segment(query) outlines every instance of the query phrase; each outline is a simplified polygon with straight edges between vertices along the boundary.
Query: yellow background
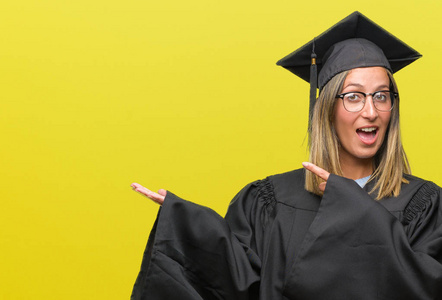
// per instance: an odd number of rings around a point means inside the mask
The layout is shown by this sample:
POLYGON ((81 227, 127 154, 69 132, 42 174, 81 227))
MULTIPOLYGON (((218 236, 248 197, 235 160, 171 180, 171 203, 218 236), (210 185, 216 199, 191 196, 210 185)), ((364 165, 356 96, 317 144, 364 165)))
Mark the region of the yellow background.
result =
POLYGON ((129 184, 139 182, 153 189, 166 188, 183 197, 211 207, 223 215, 229 201, 239 189, 252 180, 297 168, 306 157, 305 143, 308 108, 308 85, 274 63, 355 10, 359 10, 422 53, 424 57, 397 74, 402 103, 401 109, 403 140, 415 175, 442 183, 441 134, 442 106, 440 86, 442 82, 441 1, 364 1, 363 6, 353 1, 302 1, 173 0, 169 1, 119 0, 19 0, 0 3, 0 167, 0 299, 128 299, 139 268, 147 237, 157 212, 157 206, 131 191, 129 184))

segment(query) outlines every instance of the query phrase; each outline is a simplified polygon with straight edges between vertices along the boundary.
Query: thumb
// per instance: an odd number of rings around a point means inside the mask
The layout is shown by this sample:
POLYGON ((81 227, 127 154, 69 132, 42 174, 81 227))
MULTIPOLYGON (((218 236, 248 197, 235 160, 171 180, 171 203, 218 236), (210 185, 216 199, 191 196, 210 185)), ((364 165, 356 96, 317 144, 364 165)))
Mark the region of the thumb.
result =
POLYGON ((160 189, 158 190, 158 194, 160 194, 160 195, 165 197, 167 193, 168 192, 164 189, 160 189))
POLYGON ((319 187, 319 188, 323 193, 325 191, 326 183, 327 182, 323 182, 321 183, 320 183, 318 187, 319 187))

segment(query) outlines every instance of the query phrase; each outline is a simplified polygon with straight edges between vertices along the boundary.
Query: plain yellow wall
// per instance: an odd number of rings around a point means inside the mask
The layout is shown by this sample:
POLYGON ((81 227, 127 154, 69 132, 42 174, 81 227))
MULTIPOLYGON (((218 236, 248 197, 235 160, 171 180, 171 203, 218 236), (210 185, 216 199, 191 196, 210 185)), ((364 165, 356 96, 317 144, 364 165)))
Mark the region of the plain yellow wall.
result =
POLYGON ((297 168, 306 157, 305 142, 308 107, 308 84, 276 65, 277 61, 355 10, 360 11, 422 53, 424 57, 397 74, 402 103, 401 113, 404 143, 415 175, 442 183, 441 134, 442 106, 441 95, 442 41, 441 1, 377 1, 312 1, 192 0, 188 1, 102 0, 19 0, 0 3, 0 161, 0 229, 0 299, 128 299, 140 266, 142 254, 158 207, 130 190, 129 185, 135 181, 154 189, 166 188, 183 197, 211 207, 224 214, 229 201, 238 190, 252 180, 297 168))

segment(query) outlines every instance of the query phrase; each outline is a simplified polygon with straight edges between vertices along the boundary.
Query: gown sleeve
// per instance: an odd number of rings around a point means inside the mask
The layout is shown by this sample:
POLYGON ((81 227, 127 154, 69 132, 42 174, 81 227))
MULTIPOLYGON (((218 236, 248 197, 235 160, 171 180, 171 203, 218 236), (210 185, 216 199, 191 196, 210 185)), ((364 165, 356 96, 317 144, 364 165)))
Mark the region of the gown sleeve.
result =
POLYGON ((140 272, 135 283, 131 298, 133 300, 147 299, 151 300, 168 299, 194 300, 203 299, 254 299, 258 297, 261 264, 257 246, 260 242, 260 235, 255 236, 255 225, 261 229, 262 225, 260 221, 255 215, 261 216, 267 213, 268 206, 262 198, 262 189, 266 187, 259 181, 246 186, 232 201, 225 219, 210 209, 181 199, 169 192, 158 214, 156 221, 149 237, 140 272))
POLYGON ((284 294, 291 299, 315 300, 320 299, 422 299, 442 299, 442 221, 440 188, 430 182, 425 183, 412 198, 405 210, 403 224, 378 202, 373 200, 355 182, 332 174, 327 182, 326 189, 317 214, 302 244, 284 289, 284 294))

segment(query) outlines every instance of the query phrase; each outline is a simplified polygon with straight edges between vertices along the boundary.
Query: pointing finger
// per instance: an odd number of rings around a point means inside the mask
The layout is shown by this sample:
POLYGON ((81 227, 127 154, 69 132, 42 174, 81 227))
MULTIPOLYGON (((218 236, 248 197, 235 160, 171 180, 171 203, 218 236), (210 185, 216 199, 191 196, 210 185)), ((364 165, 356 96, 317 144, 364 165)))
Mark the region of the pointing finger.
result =
POLYGON ((311 163, 307 162, 303 162, 302 164, 304 168, 310 171, 324 180, 327 181, 330 175, 330 173, 319 167, 311 163))

